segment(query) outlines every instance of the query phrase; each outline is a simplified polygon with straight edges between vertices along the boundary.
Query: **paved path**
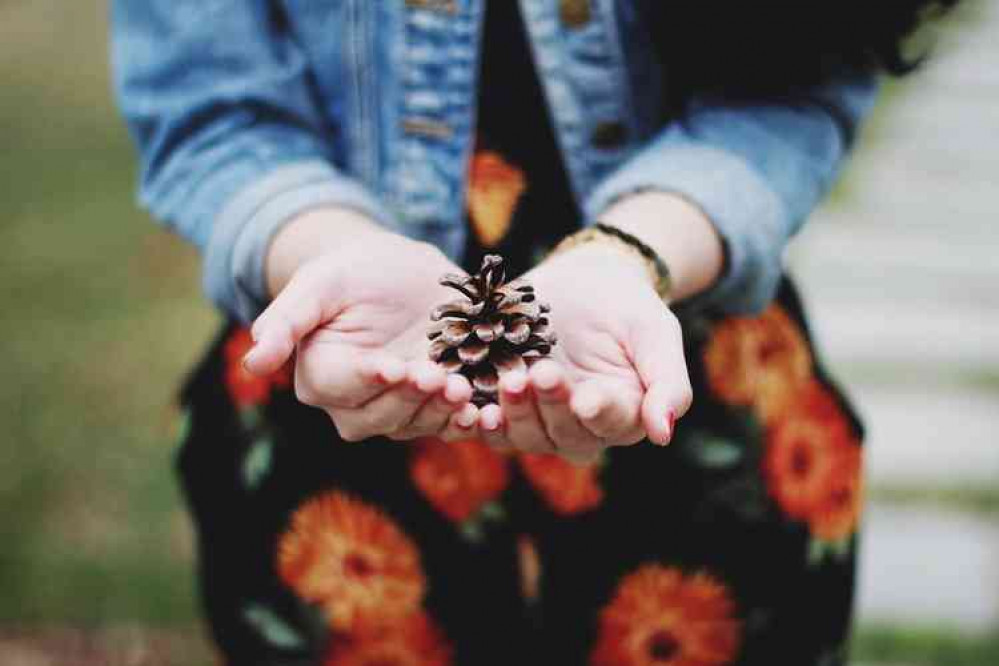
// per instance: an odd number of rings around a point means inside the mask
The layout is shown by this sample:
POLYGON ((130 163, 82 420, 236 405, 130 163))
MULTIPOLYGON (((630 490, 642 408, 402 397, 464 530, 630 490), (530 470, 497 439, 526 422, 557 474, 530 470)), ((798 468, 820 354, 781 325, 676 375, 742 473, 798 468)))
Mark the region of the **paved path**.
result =
MULTIPOLYGON (((942 37, 938 57, 883 104, 847 170, 844 191, 814 217, 791 252, 791 265, 802 282, 820 343, 832 365, 858 403, 869 425, 868 471, 871 485, 913 488, 999 487, 999 39, 999 3, 988 1, 966 6, 942 37)), ((999 626, 999 517, 944 512, 930 508, 874 505, 868 514, 862 551, 860 615, 863 620, 952 625, 972 632, 999 626)))

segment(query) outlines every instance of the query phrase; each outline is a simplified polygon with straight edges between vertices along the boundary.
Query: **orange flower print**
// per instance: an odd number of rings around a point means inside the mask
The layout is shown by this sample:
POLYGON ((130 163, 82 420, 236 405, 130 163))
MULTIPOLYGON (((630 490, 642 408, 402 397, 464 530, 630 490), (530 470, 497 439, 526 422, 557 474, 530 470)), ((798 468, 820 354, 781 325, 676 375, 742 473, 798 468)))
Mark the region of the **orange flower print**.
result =
POLYGON ((509 229, 517 203, 526 186, 524 174, 517 168, 509 163, 500 155, 492 151, 480 150, 475 152, 471 161, 467 195, 469 216, 473 230, 480 243, 485 247, 495 247, 502 239, 509 229))
POLYGON ((461 522, 473 517, 487 503, 497 498, 508 485, 509 473, 505 459, 484 443, 473 439, 448 443, 435 438, 424 438, 413 443, 413 453, 410 459, 410 472, 413 482, 434 508, 455 522, 461 522))
POLYGON ((526 535, 520 535, 517 540, 518 563, 520 574, 522 597, 529 602, 533 602, 538 599, 540 590, 541 566, 540 557, 534 539, 526 535))
POLYGON ((331 640, 331 648, 324 661, 325 666, 449 666, 452 662, 452 648, 442 633, 425 614, 417 613, 393 623, 373 622, 361 622, 354 631, 346 635, 334 635, 331 640))
POLYGON ((763 468, 769 492, 786 516, 809 523, 816 538, 835 540, 848 536, 855 528, 860 512, 861 490, 861 454, 859 444, 835 400, 818 381, 811 381, 803 386, 793 407, 769 428, 763 468))
POLYGON ((532 454, 522 453, 517 456, 526 477, 545 502, 555 513, 565 516, 573 515, 595 509, 603 501, 604 493, 597 481, 599 464, 580 466, 575 465, 555 454, 532 454))
POLYGON ((231 399, 238 407, 249 407, 261 404, 268 400, 273 389, 288 388, 292 382, 292 367, 290 362, 268 377, 258 377, 247 372, 242 365, 242 359, 253 345, 249 329, 241 327, 234 330, 224 345, 225 371, 225 382, 231 399))
POLYGON ((812 375, 812 359, 806 340, 797 326, 779 306, 773 304, 757 318, 730 318, 718 323, 705 347, 704 358, 707 380, 712 392, 726 404, 752 407, 764 422, 768 423, 781 414, 794 399, 800 385, 812 375))
POLYGON ((856 529, 862 512, 863 498, 861 454, 859 446, 852 446, 842 451, 830 481, 821 497, 809 515, 808 521, 811 532, 817 539, 833 542, 840 541, 851 536, 856 529))
POLYGON ((649 563, 628 575, 621 581, 612 600, 602 611, 599 618, 597 639, 591 657, 591 666, 721 666, 733 663, 739 650, 741 638, 741 625, 736 616, 736 607, 727 587, 706 574, 684 575, 679 569, 649 563))
POLYGON ((280 578, 302 598, 320 605, 334 630, 349 630, 358 621, 368 617, 387 619, 404 617, 416 611, 425 595, 425 581, 418 550, 408 537, 380 510, 339 491, 331 491, 307 501, 294 512, 288 529, 279 540, 277 554, 277 567, 280 578))

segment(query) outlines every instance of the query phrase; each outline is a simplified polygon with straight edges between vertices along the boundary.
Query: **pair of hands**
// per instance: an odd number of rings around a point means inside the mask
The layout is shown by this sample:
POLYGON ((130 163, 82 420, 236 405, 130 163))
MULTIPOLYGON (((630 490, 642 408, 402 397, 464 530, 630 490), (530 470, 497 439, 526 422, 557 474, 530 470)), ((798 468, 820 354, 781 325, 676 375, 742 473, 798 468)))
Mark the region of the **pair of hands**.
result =
POLYGON ((534 452, 556 452, 579 464, 593 461, 606 446, 633 444, 646 438, 663 445, 672 437, 674 422, 690 407, 691 393, 678 321, 656 294, 641 263, 621 250, 588 244, 550 258, 525 276, 551 308, 551 319, 559 340, 550 357, 534 364, 527 372, 512 372, 500 377, 500 404, 478 408, 471 404, 472 387, 462 375, 448 374, 428 358, 429 313, 433 307, 453 298, 453 292, 437 284, 442 274, 462 272, 435 247, 380 231, 360 235, 301 264, 251 329, 255 345, 243 362, 249 372, 263 376, 278 369, 296 350, 295 387, 299 401, 325 410, 347 442, 382 435, 399 440, 432 435, 448 440, 477 437, 494 446, 534 452))

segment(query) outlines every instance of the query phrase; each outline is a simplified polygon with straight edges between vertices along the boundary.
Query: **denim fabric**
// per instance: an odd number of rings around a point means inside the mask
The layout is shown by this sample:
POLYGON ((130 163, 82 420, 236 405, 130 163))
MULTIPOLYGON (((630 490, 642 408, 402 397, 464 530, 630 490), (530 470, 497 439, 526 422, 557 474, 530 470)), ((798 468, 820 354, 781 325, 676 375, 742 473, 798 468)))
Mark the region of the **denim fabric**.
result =
MULTIPOLYGON (((112 49, 116 93, 142 157, 140 201, 159 219, 204 251, 206 292, 222 308, 248 322, 266 305, 262 260, 270 239, 282 224, 301 211, 320 205, 338 205, 357 210, 406 235, 435 244, 455 259, 465 245, 464 184, 475 132, 477 69, 484 0, 113 0, 112 49)), ((660 109, 663 81, 649 41, 640 0, 590 0, 585 23, 564 24, 557 0, 519 0, 572 190, 589 223, 597 219, 609 203, 631 192, 650 188, 674 192, 693 201, 709 216, 725 240, 728 255, 725 276, 696 303, 730 313, 758 312, 774 297, 784 246, 831 184, 859 120, 872 105, 877 83, 872 78, 838 81, 765 104, 741 105, 701 99, 682 118, 665 123, 660 109)))

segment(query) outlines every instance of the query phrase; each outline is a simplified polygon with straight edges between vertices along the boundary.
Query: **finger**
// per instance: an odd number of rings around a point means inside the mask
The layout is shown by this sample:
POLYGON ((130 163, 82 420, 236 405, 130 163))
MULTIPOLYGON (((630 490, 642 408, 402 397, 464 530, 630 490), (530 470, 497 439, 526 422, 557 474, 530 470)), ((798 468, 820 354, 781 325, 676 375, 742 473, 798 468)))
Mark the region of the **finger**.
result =
POLYGON ((477 428, 479 417, 479 408, 471 403, 466 403, 464 406, 450 415, 447 425, 440 437, 444 441, 454 441, 481 438, 477 428))
POLYGON ((409 425, 396 434, 407 439, 432 435, 440 436, 448 425, 451 415, 462 408, 472 398, 472 387, 466 378, 457 374, 451 374, 446 377, 443 389, 434 394, 417 412, 409 425))
POLYGON ((540 418, 549 437, 554 443, 561 455, 578 464, 584 464, 597 458, 604 447, 599 438, 585 428, 569 407, 570 393, 563 370, 555 361, 545 360, 536 363, 529 371, 529 377, 540 418))
POLYGON ((578 386, 571 399, 571 410, 580 421, 585 429, 609 445, 630 445, 642 440, 645 435, 640 419, 642 396, 627 387, 601 386, 591 381, 578 386))
POLYGON ((485 443, 498 451, 509 451, 514 447, 504 432, 504 416, 499 404, 488 404, 479 409, 479 431, 482 439, 485 443))
POLYGON ((356 347, 320 341, 308 337, 300 346, 299 362, 295 369, 296 391, 300 401, 306 404, 352 409, 359 408, 407 378, 407 368, 405 362, 391 354, 379 351, 359 351, 356 347))
POLYGON ((692 400, 692 392, 689 381, 684 374, 684 382, 661 382, 653 385, 646 394, 642 407, 642 420, 648 433, 649 438, 654 444, 665 445, 671 441, 675 433, 675 424, 678 419, 689 410, 692 400))
POLYGON ((556 450, 544 427, 534 401, 527 373, 519 370, 507 373, 501 377, 499 387, 500 407, 502 411, 506 436, 513 446, 521 450, 534 453, 550 453, 556 450))
POLYGON ((403 382, 391 388, 359 408, 338 410, 339 417, 336 423, 342 437, 350 442, 378 435, 385 435, 395 439, 405 439, 405 428, 410 424, 421 407, 436 393, 443 390, 446 378, 443 369, 431 362, 421 360, 408 363, 407 377, 403 382))
POLYGON ((251 335, 256 343, 244 359, 244 365, 249 372, 258 375, 265 375, 275 371, 291 356, 296 344, 322 323, 331 320, 336 313, 335 303, 327 284, 328 276, 325 272, 307 267, 296 273, 288 284, 257 319, 251 328, 251 335))
POLYGON ((646 391, 641 408, 641 420, 651 442, 662 445, 668 443, 673 435, 675 422, 689 409, 692 401, 692 391, 683 351, 682 331, 677 318, 667 311, 663 317, 651 321, 637 328, 632 344, 635 365, 646 391))

